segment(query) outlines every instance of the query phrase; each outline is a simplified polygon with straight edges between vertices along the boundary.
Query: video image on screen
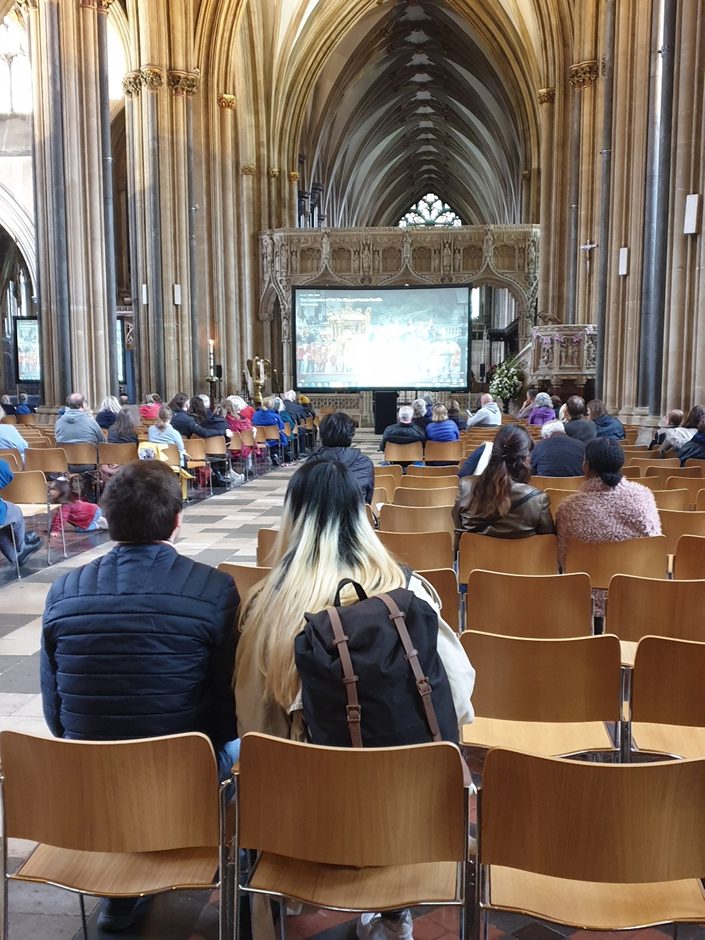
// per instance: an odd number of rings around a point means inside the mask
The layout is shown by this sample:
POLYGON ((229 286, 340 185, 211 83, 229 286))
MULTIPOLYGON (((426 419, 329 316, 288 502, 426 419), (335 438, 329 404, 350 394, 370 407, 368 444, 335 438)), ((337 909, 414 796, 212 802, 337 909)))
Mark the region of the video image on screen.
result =
POLYGON ((296 288, 294 294, 296 387, 300 389, 427 388, 465 389, 468 381, 469 287, 454 287, 374 289, 296 288))

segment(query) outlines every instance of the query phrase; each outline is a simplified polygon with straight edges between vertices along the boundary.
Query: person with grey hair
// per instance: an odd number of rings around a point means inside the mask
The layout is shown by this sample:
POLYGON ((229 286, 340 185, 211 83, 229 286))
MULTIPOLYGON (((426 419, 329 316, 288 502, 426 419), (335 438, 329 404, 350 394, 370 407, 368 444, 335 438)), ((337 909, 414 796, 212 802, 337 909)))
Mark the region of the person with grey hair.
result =
POLYGON ((408 405, 402 405, 398 411, 398 422, 385 428, 380 445, 380 450, 384 450, 386 443, 406 444, 425 441, 426 437, 424 430, 413 423, 414 413, 413 407, 408 405))
POLYGON ((585 453, 585 443, 581 440, 569 437, 566 432, 562 421, 554 420, 545 423, 542 427, 542 440, 536 444, 530 455, 532 475, 556 477, 583 476, 583 464, 585 453))
POLYGON ((425 432, 428 425, 431 419, 427 412, 427 404, 425 398, 420 398, 413 401, 411 406, 413 410, 413 423, 425 432))
POLYGON ((302 405, 297 402, 297 396, 295 390, 287 390, 283 396, 283 407, 286 414, 291 420, 293 424, 292 431, 292 439, 295 431, 298 438, 298 448, 300 454, 306 454, 306 413, 302 405))
POLYGON ((554 408, 549 395, 545 392, 539 392, 536 396, 533 407, 530 412, 527 419, 527 424, 532 425, 541 426, 548 422, 554 421, 556 416, 554 408))
POLYGON ((491 394, 485 392, 480 399, 480 407, 473 416, 468 410, 468 414, 467 429, 476 426, 492 426, 496 427, 500 426, 502 422, 501 413, 491 394))

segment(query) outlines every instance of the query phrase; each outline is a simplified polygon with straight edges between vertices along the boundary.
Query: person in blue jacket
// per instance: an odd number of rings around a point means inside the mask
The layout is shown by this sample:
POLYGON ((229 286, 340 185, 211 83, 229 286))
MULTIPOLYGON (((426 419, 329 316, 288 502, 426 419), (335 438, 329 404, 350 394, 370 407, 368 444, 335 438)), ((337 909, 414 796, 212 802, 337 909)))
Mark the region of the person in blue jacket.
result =
POLYGON ((608 414, 604 403, 600 400, 595 399, 588 402, 587 408, 589 417, 595 425, 597 438, 607 437, 619 440, 624 439, 626 435, 623 424, 615 417, 608 414))
POLYGON ((267 442, 270 449, 270 454, 273 463, 277 464, 279 461, 278 456, 273 450, 281 445, 285 450, 285 456, 289 445, 289 440, 286 433, 286 426, 274 404, 275 400, 273 397, 263 398, 261 406, 255 412, 252 417, 252 422, 253 426, 275 426, 279 428, 279 444, 275 439, 267 442))
MULTIPOLYGON (((0 498, 0 551, 13 566, 16 562, 20 565, 24 564, 28 557, 41 547, 42 541, 38 533, 26 533, 22 511, 13 503, 0 498)), ((0 458, 0 491, 13 480, 13 474, 8 463, 0 458)))

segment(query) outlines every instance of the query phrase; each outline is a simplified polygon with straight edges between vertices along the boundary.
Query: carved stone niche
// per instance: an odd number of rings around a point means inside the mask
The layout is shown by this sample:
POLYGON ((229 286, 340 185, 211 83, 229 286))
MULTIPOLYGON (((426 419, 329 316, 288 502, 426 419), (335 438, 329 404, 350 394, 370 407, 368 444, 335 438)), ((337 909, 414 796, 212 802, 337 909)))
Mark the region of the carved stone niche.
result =
POLYGON ((568 325, 557 323, 533 328, 531 332, 532 349, 531 354, 532 381, 559 386, 568 382, 573 382, 578 385, 585 385, 590 379, 594 380, 596 371, 596 346, 597 334, 596 327, 591 324, 568 325))

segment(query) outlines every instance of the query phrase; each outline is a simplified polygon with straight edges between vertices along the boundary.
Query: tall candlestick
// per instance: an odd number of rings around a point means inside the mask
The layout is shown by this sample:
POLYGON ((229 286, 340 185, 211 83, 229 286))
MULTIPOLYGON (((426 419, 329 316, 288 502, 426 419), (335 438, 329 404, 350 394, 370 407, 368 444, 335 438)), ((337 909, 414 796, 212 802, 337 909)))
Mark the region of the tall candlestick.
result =
POLYGON ((209 352, 209 360, 209 374, 212 375, 214 374, 214 347, 215 343, 214 339, 208 339, 209 352))

